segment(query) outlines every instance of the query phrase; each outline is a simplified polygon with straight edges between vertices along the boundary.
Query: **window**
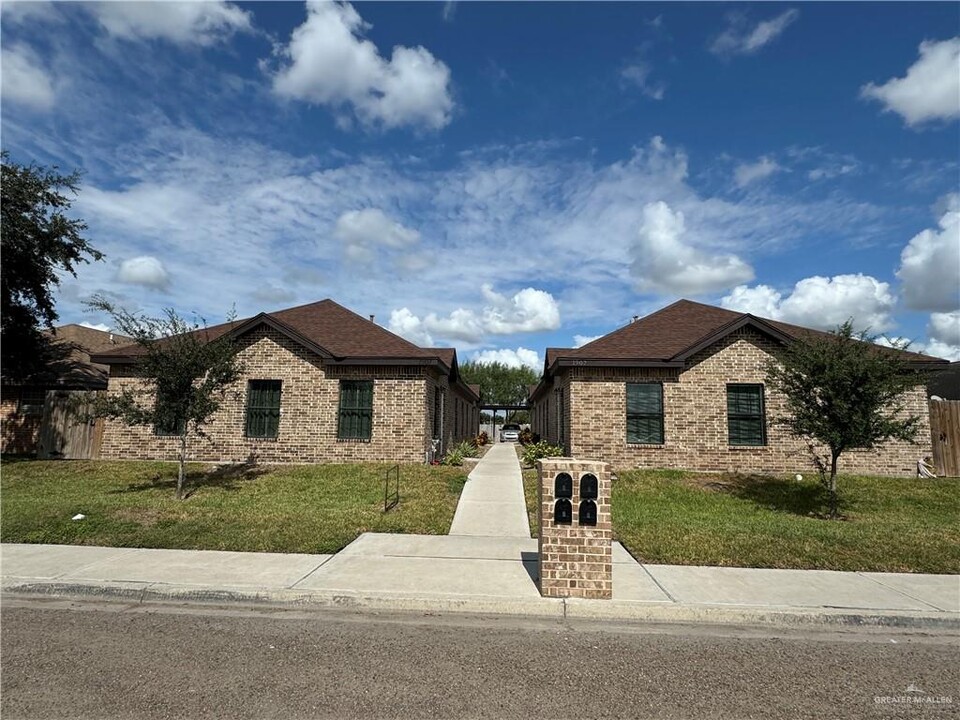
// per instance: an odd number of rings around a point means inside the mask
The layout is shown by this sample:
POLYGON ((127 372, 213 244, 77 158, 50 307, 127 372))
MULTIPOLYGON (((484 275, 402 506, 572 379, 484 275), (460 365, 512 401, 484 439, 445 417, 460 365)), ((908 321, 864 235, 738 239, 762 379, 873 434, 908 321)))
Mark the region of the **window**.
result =
POLYGON ((661 383, 627 383, 626 428, 627 442, 633 444, 643 444, 660 445, 664 443, 663 387, 661 383))
POLYGON ((278 438, 279 428, 282 381, 278 380, 252 380, 248 381, 245 426, 245 433, 248 438, 278 438))
POLYGON ((340 380, 340 401, 338 423, 338 439, 353 439, 370 440, 372 432, 373 380, 340 380))
POLYGON ((763 385, 757 384, 728 384, 727 389, 728 440, 731 446, 761 446, 766 445, 763 390, 763 385))
POLYGON ((46 394, 44 389, 32 388, 22 388, 20 394, 18 406, 18 414, 25 416, 42 416, 44 411, 45 397, 46 394))

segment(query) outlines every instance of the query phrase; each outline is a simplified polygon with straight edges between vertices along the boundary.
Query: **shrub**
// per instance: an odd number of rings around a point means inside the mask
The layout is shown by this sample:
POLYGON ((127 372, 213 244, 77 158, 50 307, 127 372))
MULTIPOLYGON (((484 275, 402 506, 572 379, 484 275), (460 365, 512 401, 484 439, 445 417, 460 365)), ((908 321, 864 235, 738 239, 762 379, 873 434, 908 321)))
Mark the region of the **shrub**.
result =
POLYGON ((523 452, 522 461, 525 466, 531 467, 535 464, 537 460, 548 457, 562 457, 566 453, 562 447, 552 445, 542 440, 526 447, 523 452))
POLYGON ((476 448, 471 441, 467 440, 460 443, 456 446, 448 451, 442 461, 442 465, 461 466, 464 458, 476 458, 479 454, 476 448))
POLYGON ((525 429, 521 431, 519 436, 519 440, 522 445, 529 445, 535 442, 533 434, 529 429, 525 429))
POLYGON ((475 447, 483 447, 489 443, 489 438, 488 434, 484 431, 479 433, 474 440, 475 447))

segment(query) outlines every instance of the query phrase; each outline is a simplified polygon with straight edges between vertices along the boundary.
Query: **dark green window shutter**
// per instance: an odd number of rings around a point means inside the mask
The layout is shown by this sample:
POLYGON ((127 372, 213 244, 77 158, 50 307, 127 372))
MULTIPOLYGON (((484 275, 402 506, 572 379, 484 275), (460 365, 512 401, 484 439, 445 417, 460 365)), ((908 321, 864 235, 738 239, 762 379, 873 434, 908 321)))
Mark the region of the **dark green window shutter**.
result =
POLYGON ((252 380, 248 382, 245 430, 247 437, 256 438, 278 438, 281 400, 282 380, 252 380))
POLYGON ((757 384, 728 384, 727 389, 728 441, 731 446, 761 446, 766 445, 763 385, 757 384))
POLYGON ((663 444, 664 440, 663 405, 663 386, 659 383, 627 383, 627 407, 626 412, 627 442, 633 444, 663 444))
POLYGON ((369 440, 372 436, 373 381, 369 380, 340 380, 340 401, 338 417, 338 439, 356 439, 369 440))

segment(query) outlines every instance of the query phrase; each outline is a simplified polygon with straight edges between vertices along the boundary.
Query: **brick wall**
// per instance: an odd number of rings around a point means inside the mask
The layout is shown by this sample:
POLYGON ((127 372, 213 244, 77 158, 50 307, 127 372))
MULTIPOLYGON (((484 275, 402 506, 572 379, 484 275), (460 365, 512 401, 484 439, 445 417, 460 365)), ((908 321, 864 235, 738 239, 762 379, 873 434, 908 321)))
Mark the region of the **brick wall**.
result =
POLYGON ((600 462, 585 462, 568 458, 548 458, 537 462, 539 485, 540 526, 538 561, 540 592, 545 597, 569 597, 599 599, 612 598, 612 525, 610 509, 610 465, 600 462), (557 473, 567 472, 573 480, 572 504, 572 522, 568 524, 555 523, 555 506, 554 483, 557 473), (596 525, 592 526, 580 524, 580 477, 591 472, 598 480, 596 525))
POLYGON ((0 404, 0 439, 3 453, 24 454, 34 454, 37 450, 38 438, 42 415, 26 415, 18 412, 20 388, 4 388, 4 395, 0 404))
MULTIPOLYGON (((772 419, 785 413, 784 399, 765 387, 767 445, 760 447, 733 447, 728 444, 726 385, 731 382, 765 384, 764 365, 775 348, 774 342, 753 330, 745 327, 691 358, 685 371, 654 368, 573 368, 563 371, 560 382, 569 384, 572 408, 568 450, 573 457, 604 460, 621 469, 640 467, 743 472, 810 472, 812 468, 806 443, 774 424, 772 419), (626 443, 626 382, 659 382, 663 383, 664 445, 639 445, 626 443)), ((922 417, 916 445, 894 440, 877 449, 845 452, 840 459, 840 472, 894 476, 915 475, 917 458, 931 454, 928 405, 924 388, 920 386, 906 396, 906 411, 922 417)))
MULTIPOLYGON (((240 358, 246 366, 244 378, 234 386, 232 393, 206 431, 212 439, 192 438, 188 449, 190 459, 215 462, 240 462, 254 455, 260 462, 339 462, 362 461, 423 462, 430 435, 430 416, 424 411, 433 398, 427 391, 427 368, 412 366, 324 366, 320 358, 272 329, 260 327, 241 338, 240 358), (372 436, 369 441, 339 440, 337 434, 340 379, 369 379, 374 381, 372 436), (275 439, 245 438, 246 387, 249 379, 282 380, 279 436, 275 439)), ((154 436, 151 428, 126 426, 117 421, 107 421, 104 432, 101 457, 123 459, 171 459, 176 456, 178 439, 154 436)), ((108 392, 117 392, 121 386, 142 383, 121 366, 112 366, 108 392)))

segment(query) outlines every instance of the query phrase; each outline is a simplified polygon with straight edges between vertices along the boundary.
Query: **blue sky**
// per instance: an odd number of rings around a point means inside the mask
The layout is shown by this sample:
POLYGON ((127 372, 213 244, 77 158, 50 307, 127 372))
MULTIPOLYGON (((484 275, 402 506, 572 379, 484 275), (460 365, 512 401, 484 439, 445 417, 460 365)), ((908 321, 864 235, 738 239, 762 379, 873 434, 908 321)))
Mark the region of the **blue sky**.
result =
POLYGON ((941 357, 960 358, 960 11, 955 3, 400 3, 2 3, 2 142, 14 160, 85 170, 74 211, 89 224, 88 237, 107 257, 63 279, 58 304, 61 322, 109 323, 82 304, 94 292, 153 315, 168 306, 219 323, 234 305, 241 317, 329 297, 422 345, 455 345, 462 359, 497 359, 540 367, 545 346, 574 346, 683 297, 828 330, 847 319, 941 357))

